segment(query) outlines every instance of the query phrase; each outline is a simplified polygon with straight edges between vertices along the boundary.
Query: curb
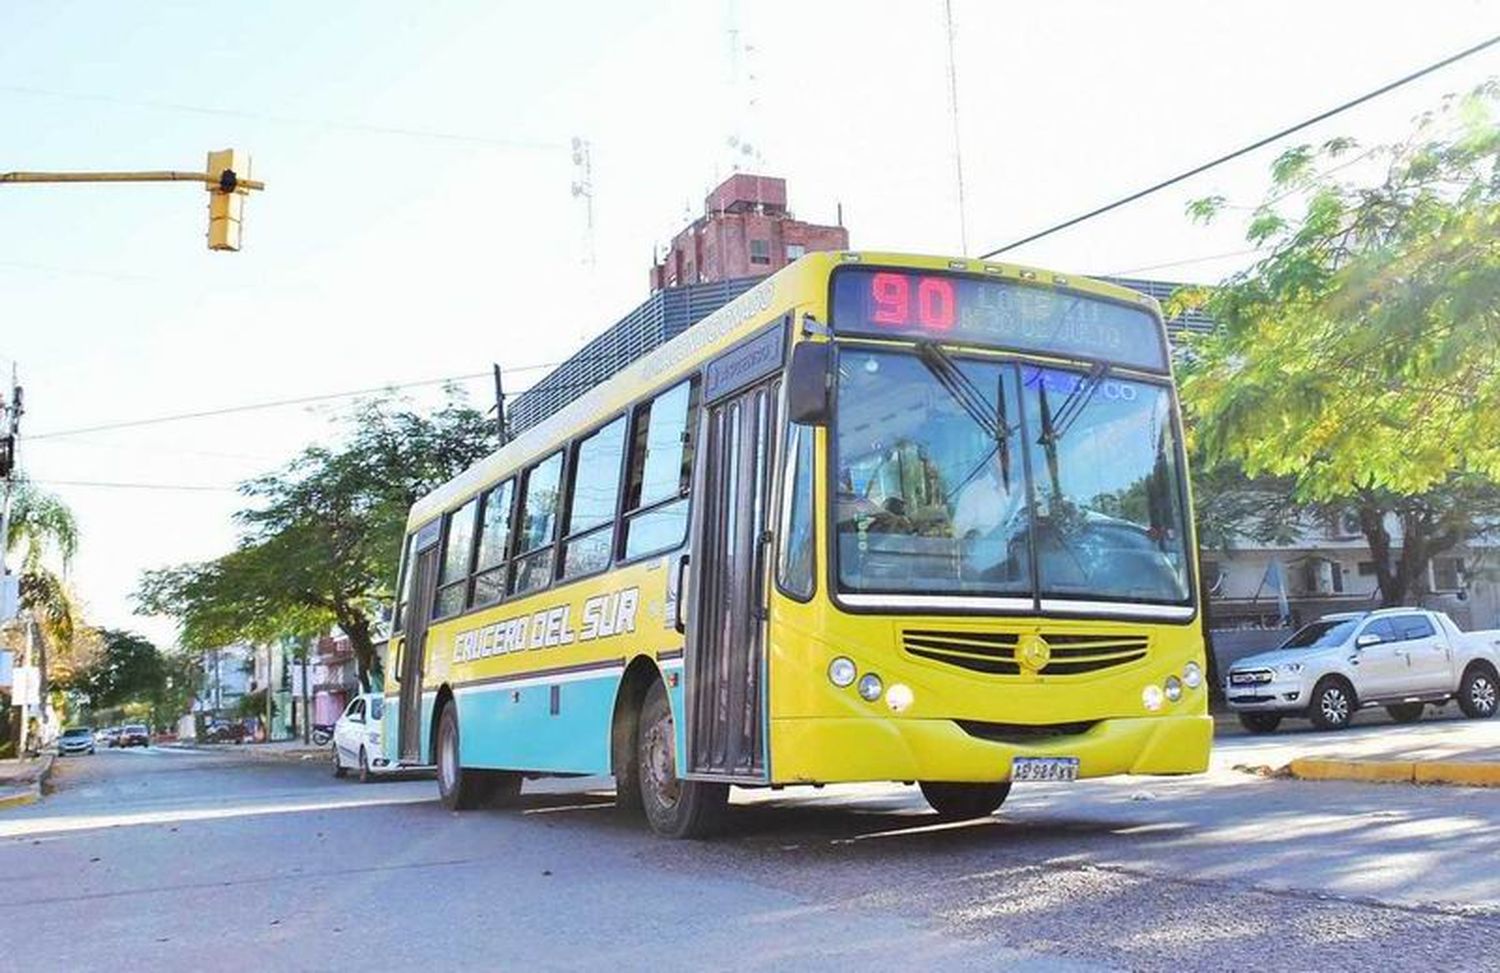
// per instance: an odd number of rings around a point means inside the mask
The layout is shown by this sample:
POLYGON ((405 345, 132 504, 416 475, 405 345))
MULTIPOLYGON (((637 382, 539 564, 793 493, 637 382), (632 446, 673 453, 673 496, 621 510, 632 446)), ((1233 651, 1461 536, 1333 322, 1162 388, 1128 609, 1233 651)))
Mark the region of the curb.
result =
POLYGON ((50 773, 56 756, 50 753, 43 755, 39 770, 34 780, 26 784, 21 785, 21 793, 0 797, 0 809, 24 806, 37 802, 42 797, 42 787, 50 773))
POLYGON ((1351 760, 1312 758, 1293 759, 1286 769, 1297 779, 1432 784, 1489 787, 1500 787, 1500 762, 1351 760))

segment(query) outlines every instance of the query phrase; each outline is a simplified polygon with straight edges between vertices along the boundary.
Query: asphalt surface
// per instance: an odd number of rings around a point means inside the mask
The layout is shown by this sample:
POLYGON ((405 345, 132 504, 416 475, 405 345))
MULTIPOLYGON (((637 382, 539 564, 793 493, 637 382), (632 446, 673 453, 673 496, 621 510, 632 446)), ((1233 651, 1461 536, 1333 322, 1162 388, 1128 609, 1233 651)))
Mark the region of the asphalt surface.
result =
POLYGON ((1500 969, 1500 791, 1465 788, 1307 782, 1260 777, 1229 768, 1256 761, 1264 738, 1224 739, 1207 776, 1019 786, 997 816, 969 825, 937 825, 913 787, 863 786, 737 794, 730 837, 707 843, 665 842, 612 810, 607 782, 591 778, 529 784, 518 809, 451 814, 438 805, 431 780, 356 783, 334 779, 322 763, 254 759, 236 752, 112 751, 58 762, 51 793, 39 804, 0 812, 0 920, 10 931, 0 961, 4 970, 442 968, 516 969, 939 969, 946 970, 1500 969))

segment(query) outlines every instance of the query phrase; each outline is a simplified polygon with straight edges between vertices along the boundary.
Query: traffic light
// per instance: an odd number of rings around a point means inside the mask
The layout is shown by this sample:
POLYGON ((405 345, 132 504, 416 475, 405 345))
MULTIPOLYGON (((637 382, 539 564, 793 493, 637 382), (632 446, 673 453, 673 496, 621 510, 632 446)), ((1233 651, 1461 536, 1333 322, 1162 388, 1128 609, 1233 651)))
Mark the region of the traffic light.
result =
POLYGON ((205 185, 210 195, 208 239, 209 249, 219 251, 238 251, 240 247, 243 205, 249 189, 241 183, 250 177, 250 159, 247 153, 231 149, 208 152, 206 173, 218 180, 205 185))

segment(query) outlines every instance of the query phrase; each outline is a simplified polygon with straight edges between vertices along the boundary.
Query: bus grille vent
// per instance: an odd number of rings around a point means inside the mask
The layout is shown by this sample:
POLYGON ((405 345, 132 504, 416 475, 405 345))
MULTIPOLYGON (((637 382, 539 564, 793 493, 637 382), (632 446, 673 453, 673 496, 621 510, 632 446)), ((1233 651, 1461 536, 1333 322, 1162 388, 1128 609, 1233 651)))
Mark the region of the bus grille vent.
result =
MULTIPOLYGON (((1020 635, 1013 633, 959 631, 905 630, 902 635, 904 649, 909 655, 988 674, 1015 675, 1022 671, 1015 654, 1020 635)), ((1090 673, 1138 661, 1147 655, 1148 637, 1135 635, 1073 634, 1041 632, 1041 637, 1048 643, 1050 658, 1038 674, 1053 676, 1090 673)))

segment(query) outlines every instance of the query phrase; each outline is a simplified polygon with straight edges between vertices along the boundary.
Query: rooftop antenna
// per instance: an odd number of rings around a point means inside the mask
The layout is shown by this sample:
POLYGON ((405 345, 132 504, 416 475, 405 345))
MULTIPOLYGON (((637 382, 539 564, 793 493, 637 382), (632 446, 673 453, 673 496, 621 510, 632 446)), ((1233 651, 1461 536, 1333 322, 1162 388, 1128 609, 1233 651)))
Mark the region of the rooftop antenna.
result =
POLYGON ((953 132, 953 144, 961 254, 966 256, 968 252, 966 226, 966 214, 960 134, 955 49, 955 28, 953 20, 951 0, 944 0, 944 14, 946 33, 950 104, 953 132))
POLYGON ((726 0, 726 31, 728 43, 728 85, 733 111, 734 129, 727 135, 725 144, 729 151, 729 168, 732 175, 751 165, 759 166, 762 161, 758 147, 748 138, 746 133, 758 101, 755 90, 757 78, 752 68, 742 72, 742 60, 749 60, 756 48, 743 42, 739 22, 738 5, 736 0, 726 0))
MULTIPOLYGON (((586 276, 587 287, 591 293, 596 283, 595 229, 594 222, 592 170, 591 161, 591 142, 576 135, 572 139, 572 161, 574 174, 571 189, 572 198, 583 200, 585 219, 584 253, 582 262, 586 276)), ((580 342, 586 341, 589 335, 587 319, 585 315, 580 325, 579 336, 580 342)))

